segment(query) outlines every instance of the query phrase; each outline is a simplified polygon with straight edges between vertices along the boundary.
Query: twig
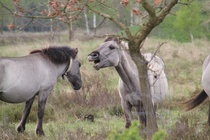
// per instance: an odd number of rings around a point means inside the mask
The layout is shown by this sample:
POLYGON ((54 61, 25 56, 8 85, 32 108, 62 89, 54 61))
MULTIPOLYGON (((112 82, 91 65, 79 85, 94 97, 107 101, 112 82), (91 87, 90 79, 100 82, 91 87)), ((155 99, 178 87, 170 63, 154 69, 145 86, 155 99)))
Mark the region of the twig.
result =
POLYGON ((18 28, 16 29, 21 30, 32 23, 34 20, 34 18, 30 18, 32 19, 27 23, 23 25, 18 27, 18 28))
POLYGON ((95 27, 91 27, 91 29, 96 29, 100 27, 102 24, 103 26, 104 21, 105 22, 107 18, 104 17, 102 21, 94 28, 95 27))
POLYGON ((159 50, 161 47, 162 46, 166 43, 168 42, 164 42, 160 44, 159 45, 153 54, 153 55, 148 63, 150 63, 156 55, 159 50))
POLYGON ((129 39, 129 40, 133 40, 133 36, 130 31, 128 27, 117 19, 113 17, 112 16, 102 12, 98 10, 91 7, 87 4, 88 5, 86 5, 88 9, 103 17, 107 18, 112 21, 116 24, 122 29, 124 30, 129 39))
POLYGON ((11 9, 4 5, 5 4, 0 1, 0 5, 12 14, 14 13, 11 9))
POLYGON ((179 2, 177 3, 179 4, 189 6, 190 4, 189 3, 179 2))
POLYGON ((103 35, 94 35, 94 37, 100 38, 113 37, 117 38, 116 37, 120 39, 118 40, 124 40, 129 41, 129 39, 125 37, 119 36, 121 35, 111 34, 105 34, 103 35))

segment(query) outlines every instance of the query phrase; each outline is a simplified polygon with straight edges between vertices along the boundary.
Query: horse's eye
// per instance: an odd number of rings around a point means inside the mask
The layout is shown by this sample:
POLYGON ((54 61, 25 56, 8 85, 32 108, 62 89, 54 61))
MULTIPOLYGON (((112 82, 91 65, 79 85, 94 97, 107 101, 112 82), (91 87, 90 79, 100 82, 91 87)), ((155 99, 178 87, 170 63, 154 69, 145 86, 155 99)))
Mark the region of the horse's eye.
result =
POLYGON ((111 45, 108 47, 112 50, 116 48, 115 47, 111 45))

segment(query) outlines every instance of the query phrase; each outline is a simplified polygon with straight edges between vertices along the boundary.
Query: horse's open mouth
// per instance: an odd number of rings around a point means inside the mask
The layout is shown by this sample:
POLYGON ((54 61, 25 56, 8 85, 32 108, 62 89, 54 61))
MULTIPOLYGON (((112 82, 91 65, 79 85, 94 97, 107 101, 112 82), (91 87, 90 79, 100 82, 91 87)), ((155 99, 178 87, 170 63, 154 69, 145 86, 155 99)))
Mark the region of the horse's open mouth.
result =
POLYGON ((88 56, 88 60, 89 62, 93 62, 95 66, 96 65, 99 63, 100 63, 100 59, 98 57, 96 58, 97 57, 93 58, 92 56, 88 56))

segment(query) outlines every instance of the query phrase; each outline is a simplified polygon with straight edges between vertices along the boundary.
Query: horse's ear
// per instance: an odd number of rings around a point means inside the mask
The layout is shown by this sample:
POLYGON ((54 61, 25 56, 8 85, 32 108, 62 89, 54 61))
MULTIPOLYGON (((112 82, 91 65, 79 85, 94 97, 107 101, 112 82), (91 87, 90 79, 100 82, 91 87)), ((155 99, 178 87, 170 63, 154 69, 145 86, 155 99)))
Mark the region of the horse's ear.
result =
POLYGON ((71 54, 72 58, 75 58, 77 56, 78 50, 77 48, 72 48, 71 50, 71 54))
POLYGON ((75 48, 75 52, 77 56, 78 50, 78 48, 75 48))

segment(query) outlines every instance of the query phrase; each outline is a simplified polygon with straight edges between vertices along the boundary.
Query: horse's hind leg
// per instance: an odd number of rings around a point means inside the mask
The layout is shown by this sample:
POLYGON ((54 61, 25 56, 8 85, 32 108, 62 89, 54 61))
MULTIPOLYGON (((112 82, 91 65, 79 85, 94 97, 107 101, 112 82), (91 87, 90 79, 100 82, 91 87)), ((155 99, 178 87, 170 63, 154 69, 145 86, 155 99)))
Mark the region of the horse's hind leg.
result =
POLYGON ((138 116, 138 118, 139 122, 145 126, 146 126, 146 115, 145 111, 143 107, 143 102, 142 104, 141 100, 136 108, 138 116))
POLYGON ((25 107, 23 112, 21 120, 17 128, 17 131, 20 132, 24 132, 25 128, 25 125, 28 117, 33 103, 35 96, 29 100, 25 103, 25 107))
POLYGON ((124 111, 126 122, 125 128, 129 128, 131 125, 131 117, 132 119, 131 113, 132 105, 128 102, 127 102, 122 99, 121 103, 124 111))

